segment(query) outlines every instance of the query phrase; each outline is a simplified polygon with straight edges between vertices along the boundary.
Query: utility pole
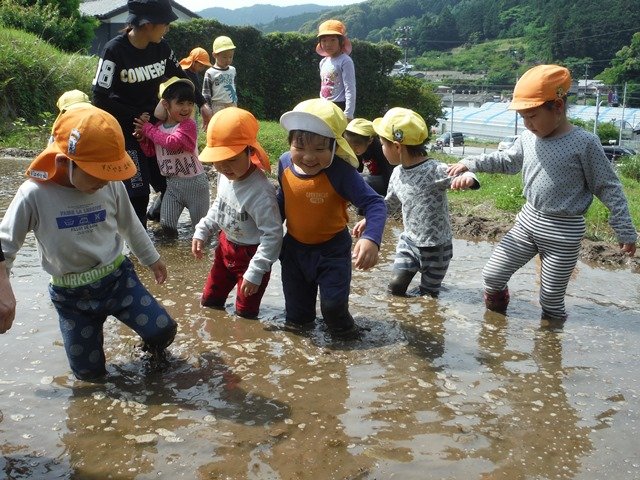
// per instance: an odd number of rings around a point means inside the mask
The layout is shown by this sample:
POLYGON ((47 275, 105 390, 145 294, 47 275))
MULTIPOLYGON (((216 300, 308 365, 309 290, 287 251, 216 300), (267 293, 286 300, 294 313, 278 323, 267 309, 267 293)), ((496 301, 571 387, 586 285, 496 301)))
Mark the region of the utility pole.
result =
MULTIPOLYGON (((625 81, 623 93, 622 110, 620 127, 619 132, 619 136, 618 143, 619 147, 621 145, 622 135, 622 129, 623 131, 625 121, 624 120, 624 116, 626 104, 627 84, 625 81)), ((632 130, 634 127, 632 124, 631 126, 632 130)))
POLYGON ((584 87, 584 104, 586 107, 587 103, 587 89, 588 73, 589 63, 585 64, 585 68, 584 87))
POLYGON ((454 90, 452 87, 451 94, 451 110, 450 125, 449 146, 449 154, 452 154, 453 150, 453 125, 454 103, 454 90))

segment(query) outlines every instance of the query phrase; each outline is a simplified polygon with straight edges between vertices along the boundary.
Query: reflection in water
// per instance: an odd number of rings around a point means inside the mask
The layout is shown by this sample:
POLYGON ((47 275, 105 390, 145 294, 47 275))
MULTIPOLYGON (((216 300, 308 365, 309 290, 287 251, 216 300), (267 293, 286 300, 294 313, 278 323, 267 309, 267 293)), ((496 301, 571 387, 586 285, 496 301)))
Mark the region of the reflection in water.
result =
POLYGON ((533 333, 533 347, 530 353, 520 350, 521 345, 508 345, 507 324, 504 316, 491 312, 486 312, 479 337, 479 361, 496 380, 496 388, 487 391, 483 396, 487 401, 479 408, 485 420, 483 433, 491 438, 491 445, 485 450, 480 450, 477 454, 491 459, 497 467, 491 473, 497 478, 537 478, 572 478, 581 470, 581 459, 589 453, 593 447, 589 438, 590 427, 579 427, 580 417, 577 411, 571 406, 563 384, 566 372, 562 365, 561 333, 542 330, 533 333))
MULTIPOLYGON (((582 265, 571 283, 566 300, 572 316, 562 333, 539 331, 535 261, 512 278, 514 296, 507 317, 483 310, 480 273, 493 245, 455 240, 453 260, 440 298, 398 298, 386 293, 399 224, 389 222, 379 264, 369 272, 354 272, 351 306, 357 322, 367 328, 361 341, 332 341, 321 322, 304 336, 285 332, 279 266, 276 262, 258 322, 233 316, 233 296, 225 312, 201 308, 198 299, 212 259, 198 262, 191 257, 188 225, 181 225, 179 241, 156 241, 170 271, 168 283, 158 287, 144 268, 137 266, 142 280, 180 323, 168 368, 156 371, 137 348, 138 337, 113 319, 106 322, 105 343, 109 374, 104 384, 81 383, 71 377, 33 242, 29 239, 17 262, 13 282, 19 300, 17 324, 0 339, 0 478, 148 479, 153 478, 218 479, 543 479, 640 478, 636 439, 640 384, 640 278, 630 272, 597 270, 582 265)), ((0 161, 0 210, 4 209, 22 178, 26 162, 0 161)))

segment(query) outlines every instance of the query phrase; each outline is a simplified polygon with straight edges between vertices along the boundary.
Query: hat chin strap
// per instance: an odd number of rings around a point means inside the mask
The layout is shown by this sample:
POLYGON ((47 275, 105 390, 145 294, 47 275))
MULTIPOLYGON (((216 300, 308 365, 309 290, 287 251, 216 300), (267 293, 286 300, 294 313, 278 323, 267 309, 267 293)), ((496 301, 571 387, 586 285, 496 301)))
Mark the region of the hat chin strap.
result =
POLYGON ((332 146, 331 160, 327 167, 325 168, 328 168, 333 162, 335 155, 337 147, 337 139, 334 139, 333 148, 332 146))

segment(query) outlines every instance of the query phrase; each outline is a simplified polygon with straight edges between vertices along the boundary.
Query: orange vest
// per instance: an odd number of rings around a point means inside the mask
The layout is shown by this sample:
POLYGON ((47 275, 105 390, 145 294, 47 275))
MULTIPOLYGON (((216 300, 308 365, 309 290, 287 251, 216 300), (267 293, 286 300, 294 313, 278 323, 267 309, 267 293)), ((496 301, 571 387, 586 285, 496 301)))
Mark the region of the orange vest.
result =
POLYGON ((281 181, 284 199, 287 233, 301 243, 310 244, 320 244, 329 240, 346 227, 348 220, 347 208, 348 202, 336 192, 326 174, 322 172, 312 177, 304 178, 297 177, 290 169, 285 169, 281 181))

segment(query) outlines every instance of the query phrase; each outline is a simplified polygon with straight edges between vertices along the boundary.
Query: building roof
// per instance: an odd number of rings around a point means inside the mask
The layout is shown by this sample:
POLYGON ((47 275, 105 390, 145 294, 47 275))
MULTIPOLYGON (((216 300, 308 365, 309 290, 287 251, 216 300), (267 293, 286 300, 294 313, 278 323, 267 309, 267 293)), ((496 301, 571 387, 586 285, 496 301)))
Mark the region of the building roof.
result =
MULTIPOLYGON (((467 106, 456 106, 453 110, 453 131, 460 131, 468 135, 488 138, 492 137, 499 138, 513 134, 516 128, 515 121, 519 122, 516 130, 521 131, 525 129, 522 119, 512 110, 508 110, 508 102, 487 102, 479 107, 467 106)), ((629 108, 602 106, 598 107, 571 104, 566 115, 571 119, 580 119, 586 121, 595 119, 597 110, 599 124, 610 122, 619 128, 624 116, 624 129, 635 129, 640 128, 640 108, 629 108)), ((451 109, 443 101, 443 110, 445 116, 440 122, 448 125, 451 121, 451 109)))
MULTIPOLYGON (((79 9, 81 14, 98 18, 100 20, 105 20, 127 11, 127 0, 83 0, 80 4, 79 9)), ((176 10, 182 12, 184 16, 194 18, 200 18, 200 16, 186 8, 174 0, 171 0, 172 7, 176 10)))

